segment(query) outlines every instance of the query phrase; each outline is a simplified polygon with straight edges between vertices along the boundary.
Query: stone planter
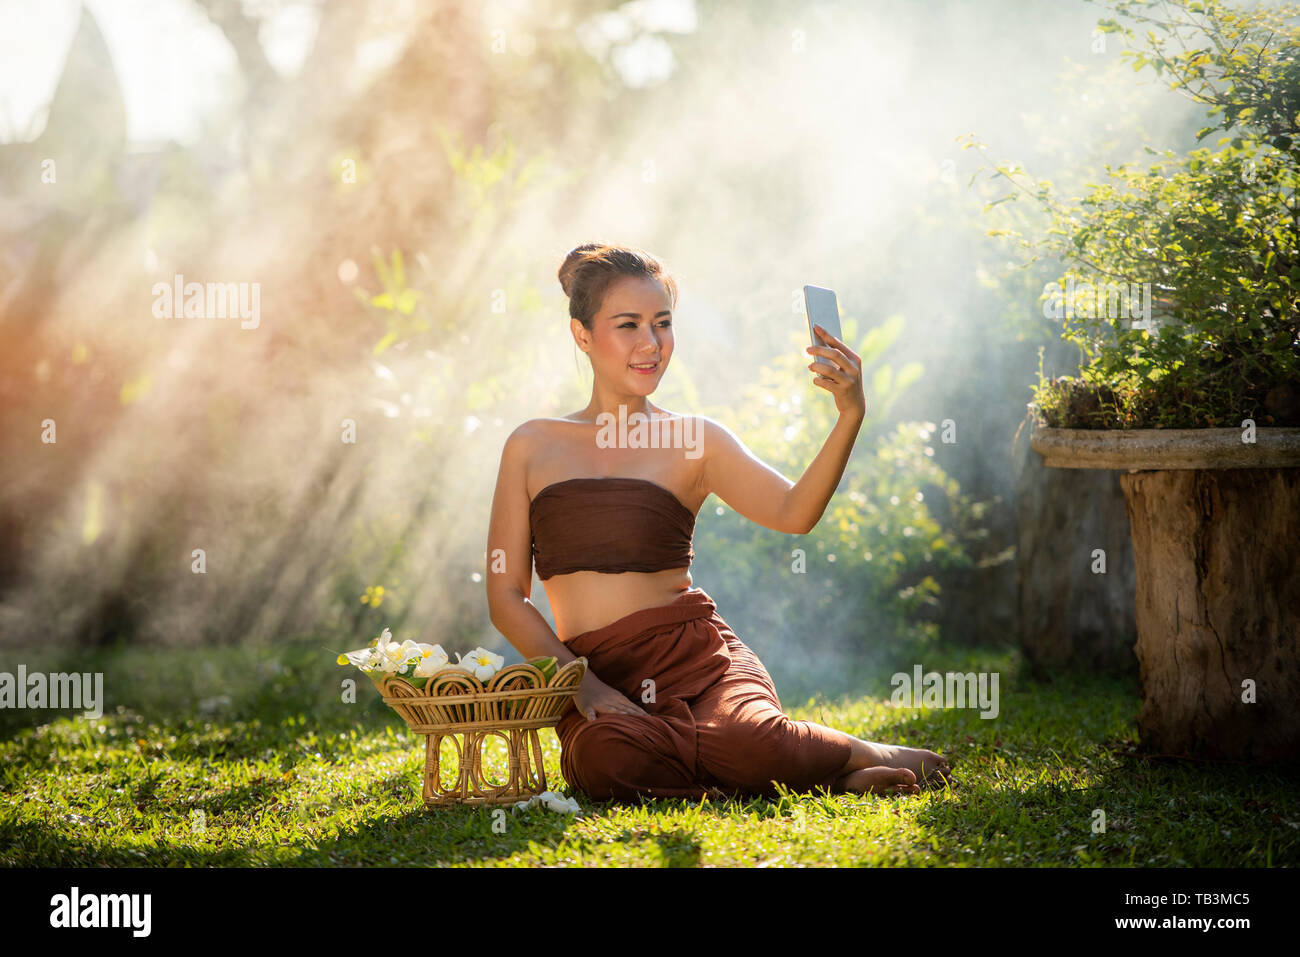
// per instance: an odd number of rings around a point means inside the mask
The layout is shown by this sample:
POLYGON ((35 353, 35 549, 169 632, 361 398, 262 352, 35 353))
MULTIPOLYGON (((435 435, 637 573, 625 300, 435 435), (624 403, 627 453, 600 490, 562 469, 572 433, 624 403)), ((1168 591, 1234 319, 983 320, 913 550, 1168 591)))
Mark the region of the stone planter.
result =
POLYGON ((1242 429, 1106 431, 1038 428, 1030 441, 1047 467, 1121 470, 1136 568, 1136 648, 1144 695, 1138 722, 1144 745, 1158 752, 1239 761, 1274 761, 1300 758, 1300 428, 1259 428, 1249 443, 1242 429))

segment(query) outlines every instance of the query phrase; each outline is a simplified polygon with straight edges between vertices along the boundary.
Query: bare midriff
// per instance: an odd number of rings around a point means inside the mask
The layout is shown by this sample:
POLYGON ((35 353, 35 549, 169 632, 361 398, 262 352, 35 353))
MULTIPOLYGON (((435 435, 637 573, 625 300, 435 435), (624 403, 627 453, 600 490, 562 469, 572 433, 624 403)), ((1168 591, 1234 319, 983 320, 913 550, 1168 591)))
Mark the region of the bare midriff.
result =
POLYGON ((583 633, 603 627, 635 611, 670 604, 693 586, 689 567, 653 572, 604 573, 592 571, 579 571, 555 576, 542 582, 554 616, 557 636, 563 643, 583 633))
MULTIPOLYGON (((698 457, 688 457, 679 449, 602 449, 595 455, 597 428, 592 424, 555 419, 542 421, 549 437, 529 464, 528 494, 530 501, 547 485, 577 476, 616 476, 645 478, 667 488, 695 516, 707 497, 699 486, 702 462, 698 457)), ((563 643, 585 632, 600 628, 639 610, 670 604, 693 586, 689 566, 658 571, 606 573, 586 570, 554 575, 542 582, 554 617, 557 636, 563 643)))

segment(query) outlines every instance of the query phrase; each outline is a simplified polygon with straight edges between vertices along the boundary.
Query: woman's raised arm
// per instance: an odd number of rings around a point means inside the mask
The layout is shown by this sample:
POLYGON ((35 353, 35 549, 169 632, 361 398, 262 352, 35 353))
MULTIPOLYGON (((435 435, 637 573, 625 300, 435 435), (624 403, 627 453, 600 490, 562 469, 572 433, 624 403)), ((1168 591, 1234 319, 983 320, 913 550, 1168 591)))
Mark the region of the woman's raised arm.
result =
POLYGON ((818 376, 813 382, 833 394, 840 415, 824 444, 796 484, 758 458, 725 426, 701 416, 704 427, 703 482, 705 493, 713 492, 741 515, 765 527, 792 534, 806 534, 818 523, 842 476, 865 415, 860 357, 838 338, 825 336, 832 345, 807 348, 815 358, 808 368, 818 376))

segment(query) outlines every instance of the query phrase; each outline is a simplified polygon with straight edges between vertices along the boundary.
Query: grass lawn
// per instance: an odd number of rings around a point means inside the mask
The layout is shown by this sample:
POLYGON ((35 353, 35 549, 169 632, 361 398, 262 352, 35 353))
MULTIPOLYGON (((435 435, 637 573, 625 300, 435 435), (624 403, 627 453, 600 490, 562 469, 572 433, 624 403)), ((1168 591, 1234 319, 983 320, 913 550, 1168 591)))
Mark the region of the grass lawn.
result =
MULTIPOLYGON (((317 642, 270 649, 120 650, 72 659, 34 651, 0 653, 0 670, 104 672, 104 717, 86 720, 77 712, 0 710, 0 866, 470 865, 769 866, 883 865, 972 866, 1271 866, 1300 864, 1300 790, 1295 769, 1267 770, 1130 756, 1139 696, 1131 683, 1080 677, 1039 686, 1020 679, 1017 658, 1006 653, 927 655, 926 670, 1000 671, 1000 715, 987 721, 976 710, 895 708, 886 683, 830 698, 781 693, 790 715, 819 721, 868 739, 932 747, 954 764, 960 788, 908 797, 788 795, 775 799, 599 805, 576 793, 584 815, 564 816, 540 807, 506 812, 503 830, 489 808, 425 810, 420 799, 423 744, 380 699, 368 681, 357 681, 357 703, 340 702, 340 681, 359 674, 337 666, 317 642), (1093 833, 1098 808, 1105 813, 1105 832, 1093 833)), ((559 742, 548 729, 542 733, 549 787, 570 792, 559 773, 559 742)), ((489 757, 503 770, 504 747, 489 757)))

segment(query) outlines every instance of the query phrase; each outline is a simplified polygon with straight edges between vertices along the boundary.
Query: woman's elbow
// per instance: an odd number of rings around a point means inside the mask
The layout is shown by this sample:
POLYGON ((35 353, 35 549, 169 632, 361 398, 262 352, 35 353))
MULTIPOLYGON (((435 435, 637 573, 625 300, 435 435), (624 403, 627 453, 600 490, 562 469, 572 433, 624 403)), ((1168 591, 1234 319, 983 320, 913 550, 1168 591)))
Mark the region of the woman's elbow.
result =
POLYGON ((519 603, 527 600, 527 596, 514 584, 488 581, 487 596, 490 622, 499 629, 504 615, 519 603))

